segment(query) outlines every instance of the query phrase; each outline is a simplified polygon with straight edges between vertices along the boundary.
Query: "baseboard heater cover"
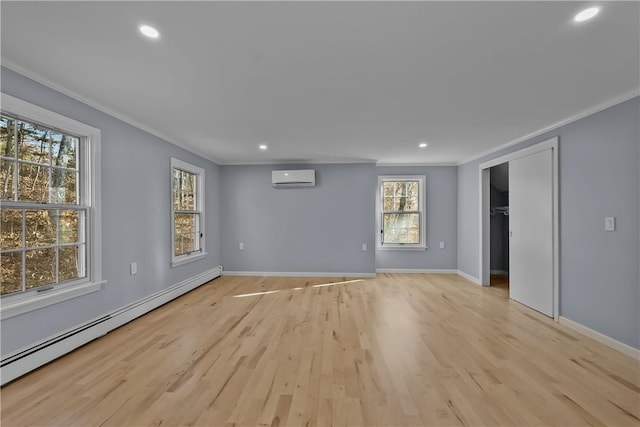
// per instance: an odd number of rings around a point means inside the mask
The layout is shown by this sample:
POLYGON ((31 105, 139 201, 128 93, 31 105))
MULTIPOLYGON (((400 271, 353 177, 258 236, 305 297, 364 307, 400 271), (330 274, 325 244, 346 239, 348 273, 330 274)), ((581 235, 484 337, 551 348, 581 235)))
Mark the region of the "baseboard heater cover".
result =
POLYGON ((3 385, 62 356, 87 343, 107 334, 111 331, 186 293, 220 276, 222 272, 222 265, 213 269, 200 274, 112 312, 74 328, 67 330, 60 334, 46 339, 32 346, 17 351, 3 358, 0 362, 0 384, 3 385))

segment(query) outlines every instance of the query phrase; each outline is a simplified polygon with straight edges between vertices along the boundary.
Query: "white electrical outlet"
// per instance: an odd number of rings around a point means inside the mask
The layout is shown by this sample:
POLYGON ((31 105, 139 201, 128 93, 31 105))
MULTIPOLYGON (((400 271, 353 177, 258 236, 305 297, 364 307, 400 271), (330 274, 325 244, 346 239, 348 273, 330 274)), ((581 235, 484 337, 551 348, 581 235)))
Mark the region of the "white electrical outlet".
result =
POLYGON ((134 262, 130 264, 130 274, 132 275, 136 275, 137 273, 137 264, 138 263, 134 262))
POLYGON ((615 231, 615 217, 605 217, 605 231, 615 231))
POLYGON ((368 247, 366 243, 362 243, 362 251, 367 251, 368 249, 368 247))
POLYGON ((244 243, 239 243, 239 250, 244 250, 244 243))
POLYGON ((439 245, 440 248, 443 249, 445 248, 445 242, 443 241, 441 241, 439 245))

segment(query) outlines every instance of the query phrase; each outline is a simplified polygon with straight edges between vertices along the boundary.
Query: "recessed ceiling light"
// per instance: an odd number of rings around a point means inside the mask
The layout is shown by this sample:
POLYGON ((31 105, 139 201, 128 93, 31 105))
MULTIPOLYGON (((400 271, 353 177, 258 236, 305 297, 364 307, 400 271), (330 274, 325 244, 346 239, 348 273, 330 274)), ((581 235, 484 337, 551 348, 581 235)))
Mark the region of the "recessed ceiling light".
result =
POLYGON ((149 38, 155 39, 159 37, 159 33, 157 29, 148 25, 142 25, 139 27, 139 31, 145 36, 149 38))
POLYGON ((268 148, 266 144, 261 144, 260 146, 259 144, 259 149, 262 150, 267 150, 267 148, 268 148))
POLYGON ((585 9, 575 15, 574 20, 576 22, 583 22, 591 19, 597 15, 600 11, 600 7, 592 7, 585 9))
POLYGON ((423 142, 418 145, 420 149, 421 148, 425 148, 429 145, 425 142, 423 142))

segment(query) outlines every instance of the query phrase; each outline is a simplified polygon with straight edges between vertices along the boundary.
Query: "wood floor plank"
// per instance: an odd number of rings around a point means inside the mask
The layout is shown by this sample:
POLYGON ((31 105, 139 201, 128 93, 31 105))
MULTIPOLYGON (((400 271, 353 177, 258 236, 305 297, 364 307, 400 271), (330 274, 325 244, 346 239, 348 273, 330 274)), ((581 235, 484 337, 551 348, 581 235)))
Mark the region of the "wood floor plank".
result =
POLYGON ((455 275, 379 274, 375 279, 331 278, 221 277, 2 388, 0 420, 3 426, 254 426, 541 426, 640 426, 640 363, 510 300, 505 286, 481 288, 455 275))

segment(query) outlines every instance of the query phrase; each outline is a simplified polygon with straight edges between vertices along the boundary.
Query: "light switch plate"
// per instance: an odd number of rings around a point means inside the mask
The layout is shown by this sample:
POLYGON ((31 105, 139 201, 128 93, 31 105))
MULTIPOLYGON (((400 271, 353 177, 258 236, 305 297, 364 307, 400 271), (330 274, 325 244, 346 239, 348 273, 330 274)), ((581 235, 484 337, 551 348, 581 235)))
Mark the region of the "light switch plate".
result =
POLYGON ((605 231, 615 231, 615 217, 605 217, 605 231))

